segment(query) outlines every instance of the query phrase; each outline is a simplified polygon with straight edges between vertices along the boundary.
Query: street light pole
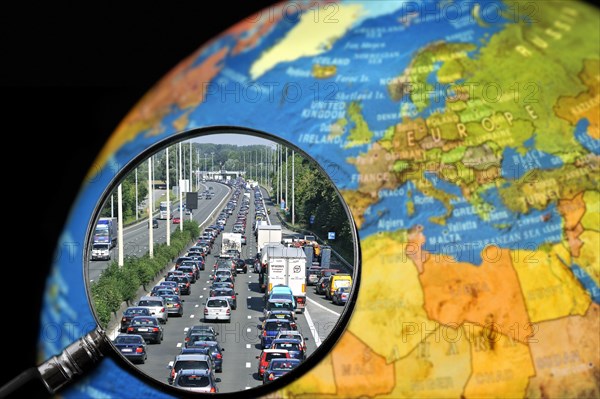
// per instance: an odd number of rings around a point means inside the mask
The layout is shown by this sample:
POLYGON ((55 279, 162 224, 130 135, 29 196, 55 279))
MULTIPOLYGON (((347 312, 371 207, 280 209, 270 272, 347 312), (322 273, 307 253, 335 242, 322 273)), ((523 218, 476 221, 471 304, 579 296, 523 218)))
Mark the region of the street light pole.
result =
POLYGON ((152 178, 152 157, 148 157, 148 192, 149 198, 148 211, 149 217, 148 215, 149 241, 149 257, 153 258, 154 254, 153 247, 153 201, 152 178))
MULTIPOLYGON (((182 178, 181 178, 179 182, 179 223, 180 231, 183 231, 183 196, 182 184, 184 179, 182 178)), ((179 146, 179 175, 183 178, 182 163, 182 145, 180 141, 179 146)))
POLYGON ((122 184, 119 184, 117 191, 118 213, 118 238, 117 236, 118 244, 118 266, 121 267, 124 265, 124 255, 123 251, 124 247, 123 242, 123 217, 122 194, 122 184))
POLYGON ((166 166, 166 242, 167 246, 170 246, 170 234, 171 236, 170 227, 171 220, 170 216, 171 214, 170 205, 170 188, 169 165, 169 150, 168 146, 165 150, 166 166))
POLYGON ((193 180, 192 176, 193 166, 192 147, 192 143, 190 140, 189 147, 190 166, 190 172, 189 177, 190 183, 190 191, 193 192, 193 180))
POLYGON ((135 173, 135 202, 136 218, 136 222, 139 218, 139 212, 138 207, 139 209, 138 202, 138 169, 136 166, 135 173))
POLYGON ((285 208, 288 209, 288 150, 286 146, 285 151, 285 198, 285 208))

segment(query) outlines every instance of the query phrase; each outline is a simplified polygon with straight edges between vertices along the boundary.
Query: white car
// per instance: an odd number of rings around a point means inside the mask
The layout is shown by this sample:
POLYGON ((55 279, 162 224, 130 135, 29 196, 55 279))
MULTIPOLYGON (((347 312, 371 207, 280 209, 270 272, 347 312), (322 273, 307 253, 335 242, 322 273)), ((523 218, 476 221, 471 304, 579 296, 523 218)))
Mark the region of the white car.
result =
POLYGON ((296 330, 281 330, 283 331, 279 331, 275 338, 276 339, 296 339, 300 341, 302 346, 302 348, 306 356, 306 342, 309 338, 304 338, 300 332, 296 330))
POLYGON ((213 321, 223 320, 229 323, 231 320, 231 307, 228 300, 219 298, 208 298, 205 304, 204 311, 204 321, 214 320, 213 321))
POLYGON ((92 246, 91 256, 91 260, 110 260, 111 256, 110 255, 110 245, 106 243, 93 243, 92 246))
POLYGON ((162 297, 158 296, 144 296, 138 301, 137 306, 149 308, 152 315, 156 317, 160 323, 165 324, 168 319, 168 313, 165 301, 162 297))

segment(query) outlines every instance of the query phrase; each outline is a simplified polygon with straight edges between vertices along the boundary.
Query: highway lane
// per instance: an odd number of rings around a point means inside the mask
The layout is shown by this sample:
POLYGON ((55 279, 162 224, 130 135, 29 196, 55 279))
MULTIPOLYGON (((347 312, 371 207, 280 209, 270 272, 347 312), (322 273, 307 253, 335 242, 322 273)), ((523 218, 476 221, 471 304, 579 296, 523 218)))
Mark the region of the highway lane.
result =
MULTIPOLYGON (((124 254, 132 256, 141 256, 148 252, 149 247, 148 232, 148 221, 146 220, 124 228, 124 254)), ((203 198, 198 200, 199 209, 195 210, 192 218, 200 224, 208 217, 215 208, 231 191, 228 186, 220 183, 212 182, 208 182, 204 184, 208 187, 213 187, 214 196, 210 201, 203 198)), ((103 270, 108 266, 111 261, 90 261, 88 264, 88 279, 92 282, 97 280, 103 270)), ((166 242, 166 224, 169 220, 158 220, 159 227, 153 230, 154 243, 162 243, 166 242)), ((118 255, 118 245, 111 250, 111 259, 117 259, 118 255)), ((171 223, 171 233, 180 225, 171 223)), ((170 211, 177 215, 179 212, 179 206, 170 211)), ((184 218, 189 218, 189 216, 184 215, 184 218)))
MULTIPOLYGON (((179 353, 184 344, 184 335, 188 328, 196 324, 207 324, 213 326, 219 333, 218 339, 224 349, 223 372, 218 375, 222 380, 218 387, 221 392, 239 391, 262 384, 257 375, 258 362, 256 358, 260 353, 260 338, 261 330, 257 328, 262 322, 264 295, 259 291, 258 275, 250 272, 246 274, 238 274, 235 284, 237 294, 237 309, 232 312, 232 319, 230 323, 203 323, 203 306, 209 293, 211 271, 221 247, 221 234, 215 242, 212 253, 206 257, 206 270, 201 272, 201 278, 193 285, 190 296, 184 296, 184 314, 182 318, 171 317, 164 327, 165 335, 164 340, 160 345, 148 345, 148 361, 143 365, 138 366, 143 372, 154 378, 166 383, 169 371, 167 367, 179 353)), ((252 230, 252 223, 254 212, 253 197, 247 223, 246 234, 249 244, 242 247, 242 258, 254 257, 256 251, 256 244, 252 230)), ((298 328, 307 339, 307 354, 313 353, 317 346, 312 334, 310 325, 305 315, 297 314, 298 328)), ((333 314, 323 316, 314 311, 313 324, 325 327, 333 314)), ((241 204, 241 194, 236 209, 229 218, 224 231, 231 231, 241 204)), ((324 330, 327 328, 319 328, 319 337, 324 330)))

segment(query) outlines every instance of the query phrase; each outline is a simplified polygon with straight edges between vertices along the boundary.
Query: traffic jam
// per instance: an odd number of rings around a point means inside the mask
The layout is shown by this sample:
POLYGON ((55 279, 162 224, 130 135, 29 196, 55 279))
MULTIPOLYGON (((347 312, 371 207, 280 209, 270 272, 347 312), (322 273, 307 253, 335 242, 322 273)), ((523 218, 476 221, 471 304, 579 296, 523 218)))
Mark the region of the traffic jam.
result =
MULTIPOLYGON (((349 297, 353 277, 332 266, 331 249, 318 243, 314 236, 300 236, 283 230, 281 225, 271 224, 271 211, 266 207, 260 187, 254 183, 238 179, 230 182, 231 196, 218 215, 214 224, 206 227, 184 256, 179 257, 161 281, 122 314, 119 330, 112 341, 121 354, 150 376, 175 387, 195 392, 234 392, 269 383, 294 369, 314 351, 327 334, 323 326, 333 326, 349 297), (321 322, 320 314, 327 316, 329 323, 321 322), (311 320, 308 309, 314 314, 311 320)), ((199 192, 199 199, 214 195, 210 190, 199 192)))

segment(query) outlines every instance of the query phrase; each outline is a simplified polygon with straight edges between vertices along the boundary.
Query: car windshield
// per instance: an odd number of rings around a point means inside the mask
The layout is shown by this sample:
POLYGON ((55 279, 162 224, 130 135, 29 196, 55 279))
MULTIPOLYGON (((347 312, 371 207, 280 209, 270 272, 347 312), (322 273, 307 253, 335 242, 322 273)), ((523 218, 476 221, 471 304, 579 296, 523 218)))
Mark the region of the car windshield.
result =
POLYGON ((176 372, 178 372, 182 369, 196 369, 205 370, 209 369, 209 365, 208 365, 207 361, 201 360, 179 360, 181 361, 177 361, 174 367, 176 372))
POLYGON ((114 341, 114 343, 119 344, 140 344, 144 343, 142 338, 138 336, 126 335, 119 335, 114 341))
POLYGON ((286 353, 274 352, 268 352, 270 353, 266 353, 265 360, 266 361, 270 361, 271 359, 280 358, 285 358, 287 357, 286 353))
POLYGON ((293 309, 293 304, 290 302, 275 302, 269 301, 266 308, 267 310, 276 309, 286 309, 290 310, 293 309))
POLYGON ((97 250, 108 250, 109 248, 108 244, 93 244, 92 249, 97 250))
POLYGON ((149 313, 148 309, 140 308, 130 308, 125 310, 124 315, 149 315, 149 313))
POLYGON ((271 295, 271 299, 290 299, 290 294, 280 293, 275 293, 271 295))
POLYGON ((207 307, 215 308, 222 307, 226 307, 228 306, 228 302, 225 300, 212 300, 207 302, 207 307))
POLYGON ((155 319, 139 317, 135 317, 130 324, 134 326, 139 325, 154 325, 156 324, 156 320, 155 319))
POLYGON ((276 320, 278 321, 268 321, 265 326, 265 330, 269 331, 284 330, 290 329, 290 325, 289 322, 281 320, 276 320))
POLYGON ((288 360, 280 359, 275 359, 271 362, 270 367, 270 369, 274 371, 285 371, 293 369, 297 365, 300 363, 296 362, 292 362, 288 360))
POLYGON ((181 387, 191 388, 195 388, 208 387, 210 384, 210 379, 206 376, 188 375, 184 375, 179 377, 177 381, 177 385, 181 387))
POLYGON ((140 300, 138 304, 140 306, 160 307, 162 307, 163 303, 161 301, 151 300, 140 300))
POLYGON ((299 351, 300 349, 299 344, 290 342, 279 342, 281 343, 276 343, 274 349, 283 349, 291 351, 299 351))

